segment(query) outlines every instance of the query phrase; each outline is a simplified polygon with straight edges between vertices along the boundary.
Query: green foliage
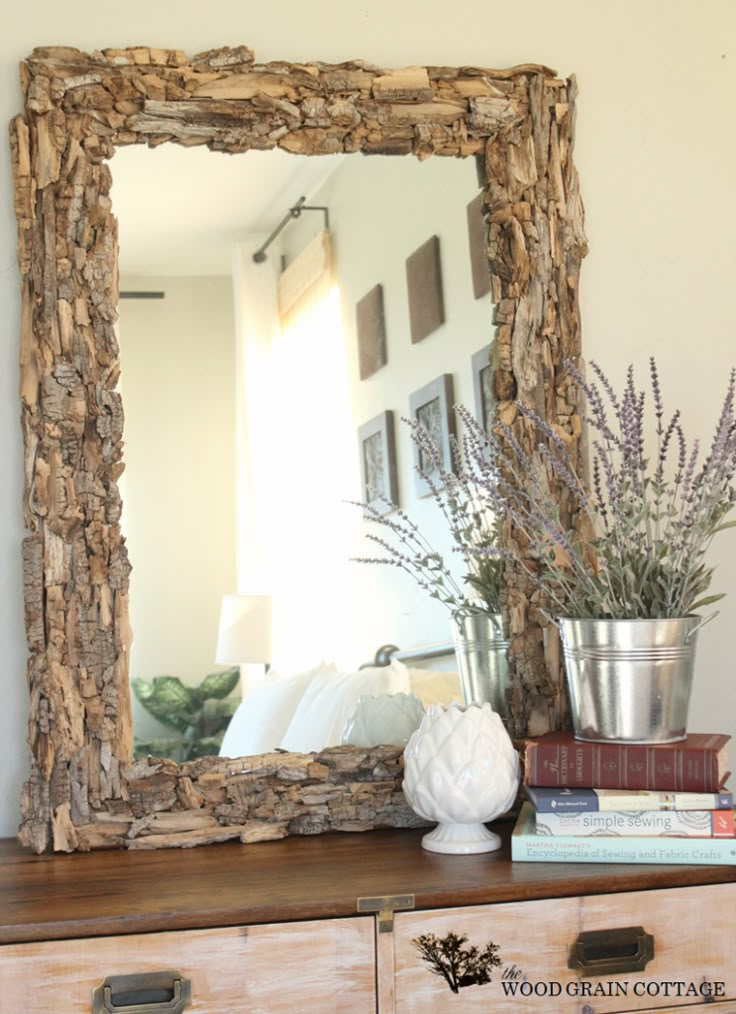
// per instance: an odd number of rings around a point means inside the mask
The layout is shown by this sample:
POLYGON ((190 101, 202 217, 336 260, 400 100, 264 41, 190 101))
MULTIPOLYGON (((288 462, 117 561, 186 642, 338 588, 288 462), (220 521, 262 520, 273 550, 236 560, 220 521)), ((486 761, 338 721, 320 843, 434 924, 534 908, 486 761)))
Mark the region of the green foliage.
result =
POLYGON ((170 740, 136 741, 135 755, 163 754, 179 761, 189 760, 202 756, 217 754, 225 731, 240 699, 230 696, 239 682, 240 673, 237 667, 208 674, 197 687, 184 684, 179 677, 164 675, 155 677, 149 681, 133 677, 131 684, 136 697, 150 714, 178 735, 170 740))
POLYGON ((432 933, 420 935, 412 941, 432 973, 444 978, 453 992, 458 993, 460 988, 472 985, 481 985, 492 982, 491 970, 502 963, 498 953, 500 946, 490 941, 481 951, 477 946, 464 947, 468 940, 467 935, 450 932, 443 938, 438 938, 432 933))

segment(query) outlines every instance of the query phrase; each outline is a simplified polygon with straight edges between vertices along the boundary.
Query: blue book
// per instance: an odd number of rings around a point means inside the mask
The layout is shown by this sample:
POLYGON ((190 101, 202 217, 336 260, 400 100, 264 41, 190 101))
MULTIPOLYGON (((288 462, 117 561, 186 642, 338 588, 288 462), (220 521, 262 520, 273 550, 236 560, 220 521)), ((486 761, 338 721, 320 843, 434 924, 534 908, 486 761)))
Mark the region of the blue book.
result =
POLYGON ((733 796, 731 792, 706 793, 700 792, 671 792, 647 790, 544 787, 525 785, 524 790, 539 813, 594 811, 612 811, 703 810, 733 809, 733 796))
POLYGON ((513 861, 528 862, 630 863, 641 864, 736 865, 736 839, 664 837, 613 837, 596 835, 588 837, 565 835, 540 835, 536 833, 535 810, 531 803, 523 803, 511 840, 511 856, 513 861))

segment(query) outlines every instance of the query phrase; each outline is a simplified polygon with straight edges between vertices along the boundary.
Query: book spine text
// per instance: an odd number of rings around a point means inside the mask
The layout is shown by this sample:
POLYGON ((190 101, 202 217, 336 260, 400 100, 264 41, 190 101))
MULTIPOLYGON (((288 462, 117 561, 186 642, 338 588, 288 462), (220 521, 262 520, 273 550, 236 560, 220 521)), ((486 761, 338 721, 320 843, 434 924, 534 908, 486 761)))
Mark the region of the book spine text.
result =
POLYGON ((667 836, 733 838, 735 832, 733 810, 715 811, 643 811, 556 813, 537 813, 536 829, 537 835, 614 836, 667 836))
POLYGON ((620 789, 649 789, 657 791, 717 792, 719 788, 716 753, 710 750, 659 746, 653 747, 636 744, 604 744, 575 741, 570 743, 534 743, 527 746, 525 776, 527 784, 540 786, 585 787, 620 789))

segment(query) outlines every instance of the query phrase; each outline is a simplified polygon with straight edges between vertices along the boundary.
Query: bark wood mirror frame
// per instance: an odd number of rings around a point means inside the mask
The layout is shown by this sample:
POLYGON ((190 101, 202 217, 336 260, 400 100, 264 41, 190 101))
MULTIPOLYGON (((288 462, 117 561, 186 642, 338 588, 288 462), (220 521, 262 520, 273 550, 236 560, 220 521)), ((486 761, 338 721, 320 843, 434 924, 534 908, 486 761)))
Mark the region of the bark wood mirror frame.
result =
MULTIPOLYGON (((110 201, 111 160, 118 145, 176 143, 236 153, 278 147, 293 153, 361 152, 367 156, 476 157, 483 187, 495 329, 494 383, 501 413, 528 447, 533 442, 512 404, 516 397, 532 404, 576 446, 581 429, 576 395, 561 364, 580 355, 578 277, 585 246, 582 208, 573 157, 575 83, 542 66, 526 65, 500 71, 477 68, 413 67, 391 72, 363 63, 258 64, 246 46, 187 57, 179 51, 142 48, 86 53, 66 48, 37 49, 20 67, 26 108, 10 125, 22 289, 21 386, 25 479, 24 571, 32 770, 22 795, 20 841, 35 851, 186 846, 232 838, 249 841, 336 829, 359 830, 414 821, 401 793, 401 749, 332 748, 314 756, 280 753, 236 760, 209 757, 179 766, 168 760, 131 762, 133 737, 128 684, 128 559, 120 531, 123 422, 115 325, 118 299, 117 228, 110 201)), ((537 734, 566 724, 567 707, 554 638, 546 638, 530 589, 519 574, 509 572, 508 600, 514 661, 513 734, 537 734)))

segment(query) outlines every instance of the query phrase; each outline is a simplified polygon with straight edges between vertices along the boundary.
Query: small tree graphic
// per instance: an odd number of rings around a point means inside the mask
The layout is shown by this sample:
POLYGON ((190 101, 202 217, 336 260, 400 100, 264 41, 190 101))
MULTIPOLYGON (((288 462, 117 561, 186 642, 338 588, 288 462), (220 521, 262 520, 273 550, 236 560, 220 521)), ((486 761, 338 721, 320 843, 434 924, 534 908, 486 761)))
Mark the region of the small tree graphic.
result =
POLYGON ((489 942, 481 952, 477 946, 464 947, 468 940, 467 935, 450 932, 443 938, 438 938, 433 934, 423 934, 411 941, 418 949, 422 958, 432 973, 444 978, 453 992, 458 993, 461 987, 491 983, 491 969, 500 966, 502 962, 498 955, 499 945, 489 942))

